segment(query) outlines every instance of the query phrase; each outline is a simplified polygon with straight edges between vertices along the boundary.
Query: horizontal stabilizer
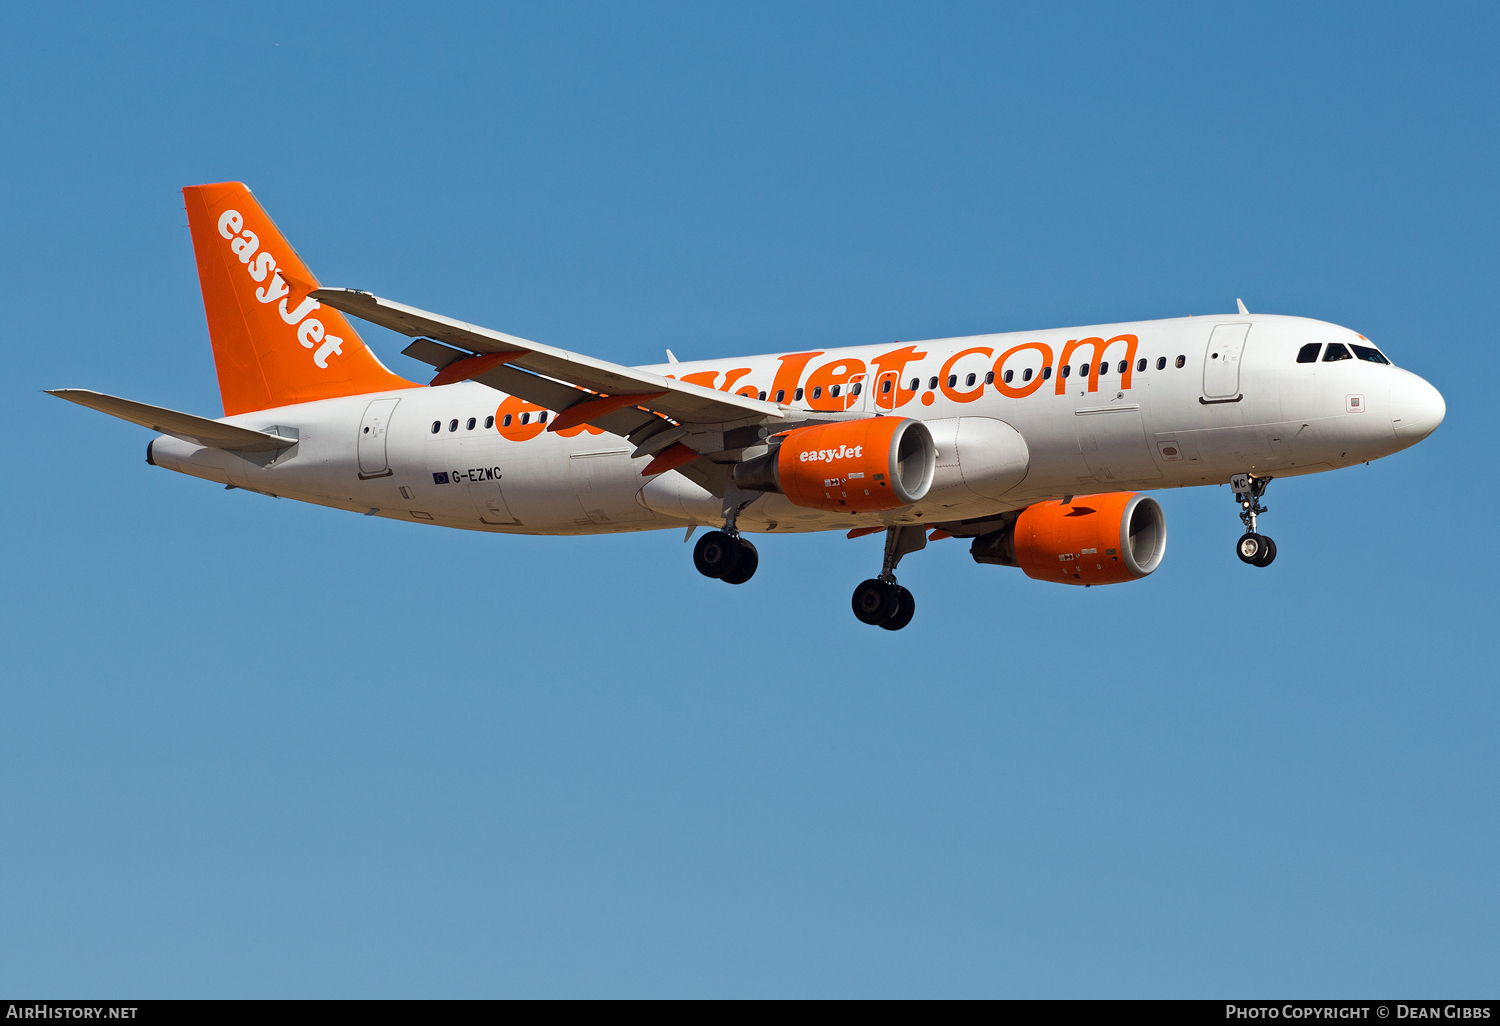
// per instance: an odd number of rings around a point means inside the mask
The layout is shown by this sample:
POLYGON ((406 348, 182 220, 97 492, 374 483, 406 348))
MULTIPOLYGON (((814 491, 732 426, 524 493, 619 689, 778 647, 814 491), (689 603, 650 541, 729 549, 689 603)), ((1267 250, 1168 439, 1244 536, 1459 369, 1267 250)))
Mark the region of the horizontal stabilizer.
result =
POLYGON ((232 451, 261 452, 283 449, 297 444, 297 440, 230 425, 206 418, 170 410, 82 389, 47 390, 50 394, 148 428, 202 446, 232 451))

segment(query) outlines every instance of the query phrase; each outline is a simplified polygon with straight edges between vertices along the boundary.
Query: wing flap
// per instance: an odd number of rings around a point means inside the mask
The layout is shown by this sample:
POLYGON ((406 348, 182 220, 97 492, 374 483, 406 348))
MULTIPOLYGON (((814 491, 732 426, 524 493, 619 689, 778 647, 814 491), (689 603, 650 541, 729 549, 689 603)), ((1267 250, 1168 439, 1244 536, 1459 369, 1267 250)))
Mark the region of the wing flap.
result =
POLYGON ((231 451, 266 452, 284 449, 297 444, 297 440, 222 423, 214 420, 83 389, 47 390, 49 394, 139 425, 198 445, 231 451))

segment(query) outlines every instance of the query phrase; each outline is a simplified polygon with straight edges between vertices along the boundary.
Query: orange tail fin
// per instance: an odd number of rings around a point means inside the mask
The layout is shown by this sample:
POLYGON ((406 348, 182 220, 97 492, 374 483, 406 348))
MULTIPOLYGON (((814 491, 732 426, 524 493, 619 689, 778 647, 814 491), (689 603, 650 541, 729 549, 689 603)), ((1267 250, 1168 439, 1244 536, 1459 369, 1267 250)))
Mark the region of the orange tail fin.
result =
POLYGON ((226 416, 308 401, 420 386, 395 375, 382 365, 340 313, 306 297, 317 281, 243 183, 219 183, 183 189, 224 409, 226 416))

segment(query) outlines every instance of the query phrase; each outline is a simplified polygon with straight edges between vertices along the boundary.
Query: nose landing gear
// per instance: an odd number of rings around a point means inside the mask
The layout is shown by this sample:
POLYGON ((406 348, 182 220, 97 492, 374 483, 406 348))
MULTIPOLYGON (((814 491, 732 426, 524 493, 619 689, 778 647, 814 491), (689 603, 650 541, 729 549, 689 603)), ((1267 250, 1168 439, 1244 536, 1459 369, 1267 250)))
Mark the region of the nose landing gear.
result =
POLYGON ((1231 485, 1241 509, 1240 517, 1247 530, 1236 543, 1236 553, 1242 562, 1259 567, 1269 566, 1276 556, 1276 545, 1270 537, 1257 533, 1257 516, 1269 511, 1260 504, 1260 500, 1273 478, 1257 478, 1247 474, 1236 474, 1231 479, 1231 485))
POLYGON ((883 568, 880 577, 863 581, 855 590, 852 599, 853 613, 862 622, 893 631, 903 629, 915 615, 915 600, 911 593, 897 583, 894 571, 904 554, 924 548, 927 540, 925 525, 887 528, 883 568))

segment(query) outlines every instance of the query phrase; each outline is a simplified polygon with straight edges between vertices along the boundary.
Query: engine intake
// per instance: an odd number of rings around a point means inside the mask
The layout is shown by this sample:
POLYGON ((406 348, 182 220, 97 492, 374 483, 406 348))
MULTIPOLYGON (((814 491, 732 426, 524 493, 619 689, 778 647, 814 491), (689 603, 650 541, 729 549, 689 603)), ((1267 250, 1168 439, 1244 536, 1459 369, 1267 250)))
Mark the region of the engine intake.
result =
POLYGON ((1167 533, 1164 512, 1157 501, 1140 493, 1122 492, 1074 497, 1069 504, 1054 500, 1029 505, 1016 520, 999 531, 975 538, 970 551, 976 562, 1020 567, 1030 578, 1074 585, 1113 584, 1145 577, 1156 570, 1164 557, 1167 533))
POLYGON ((734 482, 743 489, 783 493, 796 506, 839 512, 872 512, 905 507, 921 500, 932 486, 936 465, 936 449, 929 431, 921 422, 909 418, 875 417, 795 429, 782 436, 778 449, 734 467, 734 482))

